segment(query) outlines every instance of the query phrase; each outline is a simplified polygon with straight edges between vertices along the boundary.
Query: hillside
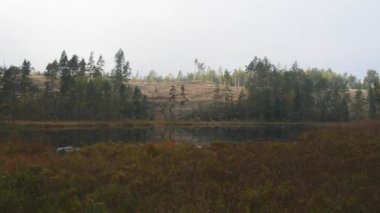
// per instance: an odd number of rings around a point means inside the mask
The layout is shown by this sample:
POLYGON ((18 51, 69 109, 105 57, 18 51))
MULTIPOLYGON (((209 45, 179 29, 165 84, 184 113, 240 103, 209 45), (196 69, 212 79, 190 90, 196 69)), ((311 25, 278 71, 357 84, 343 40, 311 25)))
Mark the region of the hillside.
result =
MULTIPOLYGON (((143 82, 131 82, 132 85, 138 86, 142 90, 143 94, 147 95, 149 101, 153 110, 154 115, 155 119, 164 119, 168 117, 169 111, 168 112, 169 104, 169 92, 172 86, 174 85, 176 89, 176 117, 182 117, 191 114, 195 110, 200 107, 206 107, 214 101, 215 91, 218 87, 215 83, 207 81, 197 81, 175 82, 143 82), (180 102, 185 99, 181 96, 181 85, 184 85, 185 91, 185 96, 188 100, 182 106, 180 102)), ((230 93, 232 94, 233 100, 237 100, 239 93, 245 88, 239 87, 230 87, 230 93)), ((223 93, 223 86, 220 87, 220 92, 223 93)))
MULTIPOLYGON (((173 84, 176 89, 177 98, 176 103, 176 108, 180 110, 176 110, 176 116, 185 116, 192 112, 196 109, 201 106, 206 106, 210 104, 214 101, 215 91, 218 87, 215 83, 208 81, 188 81, 178 82, 180 81, 172 82, 156 82, 134 81, 129 82, 132 86, 136 86, 140 88, 143 94, 147 96, 149 103, 153 110, 153 115, 155 119, 163 119, 168 116, 169 92, 173 84), (189 100, 183 105, 179 105, 182 98, 181 94, 181 85, 184 85, 185 89, 185 97, 189 100)), ((44 86, 45 76, 39 74, 35 74, 31 76, 35 83, 42 89, 44 86)), ((236 101, 241 91, 246 89, 243 87, 230 87, 231 93, 234 101, 236 101)), ((220 93, 223 93, 224 86, 220 84, 220 93)))
MULTIPOLYGON (((168 95, 172 85, 174 85, 178 96, 181 92, 181 85, 184 85, 185 89, 185 94, 189 101, 200 102, 209 102, 213 101, 214 96, 214 92, 217 87, 215 83, 207 81, 190 81, 178 82, 180 81, 174 82, 148 82, 141 81, 137 82, 131 82, 131 84, 139 87, 142 91, 147 96, 150 101, 167 101, 170 95, 168 95)), ((234 100, 236 100, 243 87, 230 87, 234 100)), ((223 87, 221 84, 220 88, 222 91, 223 87)))

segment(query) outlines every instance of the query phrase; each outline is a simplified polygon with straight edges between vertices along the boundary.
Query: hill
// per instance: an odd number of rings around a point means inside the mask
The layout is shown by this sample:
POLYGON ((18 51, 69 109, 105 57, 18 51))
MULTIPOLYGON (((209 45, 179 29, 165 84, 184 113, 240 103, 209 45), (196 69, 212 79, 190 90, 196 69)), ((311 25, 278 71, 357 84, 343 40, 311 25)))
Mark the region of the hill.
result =
MULTIPOLYGON (((139 87, 144 95, 146 95, 149 103, 153 110, 153 115, 155 119, 164 119, 168 116, 169 96, 169 92, 172 86, 174 85, 176 89, 176 108, 180 110, 176 110, 176 116, 185 116, 197 109, 198 107, 210 105, 214 100, 215 90, 219 87, 221 93, 223 93, 224 85, 219 86, 214 83, 209 81, 185 81, 163 82, 130 81, 130 85, 139 87), (182 98, 181 94, 181 85, 184 85, 185 89, 185 96, 187 100, 185 104, 181 106, 180 102, 182 98)), ((38 86, 39 88, 43 89, 46 79, 44 75, 38 74, 33 74, 31 77, 38 86)), ((241 91, 246 89, 243 87, 229 87, 230 91, 228 91, 232 96, 233 100, 236 101, 241 91)))

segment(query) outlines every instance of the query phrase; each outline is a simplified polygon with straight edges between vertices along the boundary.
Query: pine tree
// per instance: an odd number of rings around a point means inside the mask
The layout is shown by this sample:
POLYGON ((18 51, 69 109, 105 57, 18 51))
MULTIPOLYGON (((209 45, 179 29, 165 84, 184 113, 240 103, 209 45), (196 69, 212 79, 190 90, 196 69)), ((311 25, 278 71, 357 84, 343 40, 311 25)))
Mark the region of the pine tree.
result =
POLYGON ((205 70, 206 68, 205 63, 201 63, 197 58, 195 58, 194 63, 196 69, 195 74, 195 80, 199 80, 203 79, 203 78, 205 75, 205 70))
POLYGON ((86 95, 87 111, 88 115, 92 118, 95 117, 97 111, 96 107, 99 100, 97 95, 96 92, 95 84, 94 84, 93 80, 90 80, 87 85, 86 91, 86 95))
POLYGON ((271 64, 267 58, 262 59, 255 57, 250 63, 245 70, 251 75, 251 83, 249 87, 249 94, 248 99, 252 113, 255 118, 259 120, 271 120, 273 116, 273 110, 274 112, 273 103, 274 98, 273 93, 273 89, 274 83, 272 78, 273 74, 276 70, 275 66, 271 64))
POLYGON ((2 87, 0 93, 1 100, 0 105, 0 111, 4 116, 5 117, 12 118, 13 114, 13 110, 17 104, 20 90, 20 86, 21 70, 20 68, 15 66, 11 66, 6 70, 5 71, 2 78, 2 87))
POLYGON ((56 91, 58 86, 57 84, 58 84, 59 66, 57 61, 56 60, 46 66, 46 70, 44 74, 46 76, 47 80, 46 84, 44 85, 46 86, 45 91, 49 93, 52 93, 56 91))
POLYGON ((7 69, 4 67, 0 67, 0 89, 1 87, 1 80, 5 70, 7 69))
POLYGON ((102 55, 100 55, 97 61, 95 69, 94 77, 97 78, 102 76, 104 72, 104 68, 105 62, 102 55))
POLYGON ((96 68, 95 70, 94 52, 91 51, 88 62, 86 66, 86 72, 91 76, 93 76, 95 72, 96 68))
POLYGON ((125 58, 124 53, 122 49, 119 49, 117 53, 115 55, 115 66, 113 70, 112 71, 112 75, 115 81, 115 82, 120 83, 126 82, 130 80, 130 77, 131 75, 129 62, 125 60, 125 58))
POLYGON ((247 104, 247 98, 245 93, 243 89, 242 89, 239 94, 237 102, 236 111, 238 118, 239 119, 246 120, 248 119, 247 104))
POLYGON ((17 100, 19 95, 20 89, 21 69, 15 66, 11 66, 4 72, 2 80, 3 84, 1 90, 1 96, 5 102, 11 103, 12 102, 17 100))
POLYGON ((225 86, 229 86, 231 81, 231 76, 229 71, 227 70, 225 70, 223 77, 223 78, 225 85, 225 86))
POLYGON ((181 97, 180 105, 181 107, 181 113, 183 117, 183 111, 185 104, 188 100, 186 97, 185 88, 184 84, 182 84, 180 90, 181 88, 181 95, 180 93, 181 97))
POLYGON ((21 73, 20 86, 20 90, 22 99, 26 102, 28 98, 28 94, 30 94, 33 90, 33 83, 30 77, 31 68, 31 64, 29 61, 25 60, 24 61, 21 68, 21 73))
POLYGON ((65 51, 63 51, 61 55, 61 57, 59 63, 60 81, 60 92, 62 95, 67 94, 67 93, 70 89, 72 85, 73 81, 71 74, 71 72, 68 66, 68 59, 65 51))
POLYGON ((68 67, 70 70, 72 76, 77 76, 79 72, 79 63, 78 61, 79 59, 77 55, 73 55, 71 59, 68 62, 68 67))
POLYGON ((379 85, 379 76, 375 70, 370 70, 367 72, 367 76, 365 80, 368 86, 368 94, 369 114, 369 118, 371 119, 375 119, 379 118, 379 102, 380 98, 379 85))
POLYGON ((78 65, 79 69, 78 67, 78 76, 85 76, 86 72, 86 63, 84 58, 82 58, 78 65))
POLYGON ((182 84, 180 90, 181 88, 181 100, 180 103, 182 107, 188 100, 186 97, 185 88, 184 84, 182 84))
POLYGON ((123 67, 123 71, 122 76, 123 76, 123 80, 127 82, 130 80, 131 72, 130 64, 127 60, 123 67))
POLYGON ((343 96, 343 100, 342 98, 340 109, 341 107, 340 116, 340 121, 349 121, 350 117, 348 106, 348 103, 347 98, 349 98, 345 96, 344 98, 343 96))
POLYGON ((176 111, 175 112, 176 96, 176 90, 175 85, 172 85, 169 91, 169 110, 171 118, 171 119, 175 119, 175 115, 176 111))
POLYGON ((177 80, 179 81, 183 81, 184 77, 182 72, 180 69, 177 75, 177 80))
POLYGON ((376 99, 375 88, 374 83, 371 83, 368 89, 368 95, 369 109, 369 113, 368 117, 371 119, 376 119, 377 117, 378 112, 377 111, 376 99))
POLYGON ((301 113, 300 113, 302 105, 302 101, 303 102, 300 89, 297 83, 296 83, 294 87, 294 93, 292 110, 293 111, 292 115, 292 119, 299 120, 300 116, 301 113))
POLYGON ((355 93, 354 100, 352 108, 353 108, 353 119, 356 120, 361 120, 365 118, 365 98, 363 94, 362 90, 357 90, 355 93))

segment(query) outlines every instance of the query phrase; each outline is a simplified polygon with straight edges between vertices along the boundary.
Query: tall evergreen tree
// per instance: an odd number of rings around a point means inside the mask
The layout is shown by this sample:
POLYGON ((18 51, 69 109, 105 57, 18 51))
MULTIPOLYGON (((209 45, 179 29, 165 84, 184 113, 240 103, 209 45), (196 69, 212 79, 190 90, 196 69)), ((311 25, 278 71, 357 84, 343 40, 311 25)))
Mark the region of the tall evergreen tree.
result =
POLYGON ((21 72, 20 87, 20 93, 21 91, 22 98, 25 102, 28 98, 28 94, 29 94, 32 92, 33 88, 33 83, 30 77, 31 68, 31 64, 29 61, 25 60, 24 60, 21 68, 21 72))
POLYGON ((78 76, 85 76, 86 72, 86 62, 84 58, 82 58, 78 65, 78 76))
POLYGON ((170 117, 171 119, 175 119, 176 113, 175 107, 176 105, 176 89, 175 85, 172 85, 169 91, 169 109, 170 117))
POLYGON ((47 81, 45 85, 46 86, 45 91, 49 93, 52 93, 56 91, 58 86, 59 67, 57 60, 52 61, 54 62, 48 64, 46 68, 46 70, 44 74, 47 79, 47 81))
POLYGON ((125 58, 124 53, 122 49, 119 49, 117 53, 115 55, 115 66, 113 70, 112 71, 112 75, 115 81, 119 83, 125 82, 129 81, 131 73, 130 68, 129 62, 125 60, 125 58))
POLYGON ((231 76, 229 71, 227 69, 226 71, 225 69, 223 78, 225 85, 225 86, 229 86, 231 82, 231 76))
POLYGON ((378 73, 374 70, 369 70, 365 79, 365 81, 368 86, 368 94, 369 114, 369 118, 371 119, 375 119, 379 118, 379 102, 380 98, 379 87, 379 77, 378 73))
POLYGON ((3 84, 1 90, 1 97, 2 95, 4 101, 10 103, 17 100, 19 96, 20 89, 21 69, 18 67, 14 66, 10 66, 7 70, 5 70, 2 80, 3 84))
POLYGON ((184 80, 184 76, 181 70, 179 70, 177 76, 177 80, 179 81, 183 81, 184 80))
POLYGON ((87 65, 86 66, 86 72, 91 76, 93 76, 96 70, 95 63, 94 54, 95 53, 91 51, 88 61, 87 65))
POLYGON ((104 72, 104 68, 105 62, 102 55, 100 55, 97 61, 95 69, 94 77, 97 78, 102 76, 104 72))
POLYGON ((68 67, 70 70, 72 76, 77 76, 79 72, 79 59, 77 55, 73 55, 71 59, 68 62, 68 67))
POLYGON ((0 93, 0 111, 3 115, 3 117, 5 117, 12 118, 14 110, 17 105, 17 103, 19 100, 20 87, 21 69, 18 67, 14 66, 10 66, 7 70, 5 70, 2 80, 3 84, 0 93))
POLYGON ((273 111, 273 101, 274 97, 273 88, 274 84, 272 81, 273 73, 276 69, 276 67, 270 63, 267 58, 261 59, 255 57, 250 63, 245 70, 251 75, 251 83, 249 89, 249 102, 254 118, 260 120, 268 120, 272 119, 273 111))
POLYGON ((238 119, 244 120, 248 120, 247 103, 247 97, 245 91, 242 89, 239 94, 236 106, 236 108, 238 119))
POLYGON ((73 81, 72 77, 71 72, 68 65, 68 59, 65 51, 63 51, 60 59, 59 64, 60 82, 60 92, 62 95, 67 94, 67 93, 70 89, 72 85, 73 81))
POLYGON ((356 120, 361 120, 365 118, 365 98, 363 93, 360 89, 355 92, 355 94, 354 99, 352 107, 353 115, 353 119, 356 120))
POLYGON ((350 101, 347 101, 349 97, 348 96, 344 96, 342 100, 340 106, 341 104, 340 109, 340 116, 339 120, 341 121, 345 121, 345 122, 350 120, 350 115, 348 107, 348 102, 350 101))

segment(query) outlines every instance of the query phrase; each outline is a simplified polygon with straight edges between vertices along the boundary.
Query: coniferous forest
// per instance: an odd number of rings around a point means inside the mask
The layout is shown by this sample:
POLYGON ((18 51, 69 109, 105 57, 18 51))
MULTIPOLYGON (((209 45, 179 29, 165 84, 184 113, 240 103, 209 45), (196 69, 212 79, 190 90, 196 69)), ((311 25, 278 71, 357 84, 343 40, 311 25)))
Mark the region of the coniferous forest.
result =
POLYGON ((7 69, 3 69, 3 73, 1 83, 1 115, 3 119, 30 120, 104 120, 127 119, 148 119, 149 115, 147 98, 144 96, 139 88, 128 85, 128 81, 130 80, 131 70, 129 63, 125 58, 123 50, 119 50, 115 55, 115 66, 111 73, 106 74, 103 67, 105 63, 101 55, 96 62, 92 52, 87 63, 84 59, 80 60, 78 56, 74 55, 69 59, 64 50, 59 59, 48 64, 44 73, 46 80, 44 83, 44 88, 39 88, 31 78, 31 63, 25 60, 20 67, 16 66, 11 66, 7 69))
MULTIPOLYGON (((163 77, 152 71, 145 77, 133 76, 131 66, 124 56, 124 52, 120 49, 114 56, 114 68, 108 72, 104 68, 105 62, 101 54, 96 61, 93 51, 87 61, 75 55, 69 57, 64 50, 60 57, 47 65, 44 73, 44 86, 37 86, 36 82, 31 78, 32 67, 31 62, 24 60, 21 66, 1 67, 0 96, 0 118, 7 120, 149 120, 155 119, 149 100, 138 86, 132 86, 131 82, 135 81, 156 82, 182 82, 182 94, 168 94, 168 101, 172 105, 185 104, 180 95, 186 99, 183 85, 190 81, 207 81, 215 84, 216 88, 211 95, 213 100, 207 103, 203 103, 194 109, 192 114, 174 119, 185 119, 189 120, 198 119, 206 121, 212 120, 273 121, 303 121, 324 122, 328 121, 341 122, 379 118, 380 110, 380 98, 379 75, 375 70, 368 70, 366 77, 362 80, 352 75, 338 73, 331 70, 323 70, 315 68, 305 70, 299 67, 296 61, 290 69, 277 67, 266 58, 255 58, 242 69, 237 69, 232 72, 225 70, 214 70, 195 59, 196 70, 185 74, 180 70, 176 78, 171 75, 163 77), (231 90, 232 86, 242 88, 238 97, 233 97, 231 90)), ((193 88, 186 88, 187 92, 193 88)))

